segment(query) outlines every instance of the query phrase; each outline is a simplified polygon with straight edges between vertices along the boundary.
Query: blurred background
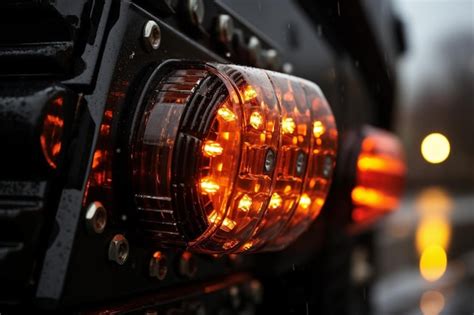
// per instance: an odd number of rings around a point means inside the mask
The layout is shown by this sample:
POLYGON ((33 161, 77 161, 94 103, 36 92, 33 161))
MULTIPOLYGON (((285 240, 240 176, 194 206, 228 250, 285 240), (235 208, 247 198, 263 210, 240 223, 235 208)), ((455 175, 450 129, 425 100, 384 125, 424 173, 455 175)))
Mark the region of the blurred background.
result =
POLYGON ((371 297, 375 314, 473 314, 474 310, 474 0, 399 0, 392 2, 403 23, 407 40, 407 50, 398 63, 399 83, 395 126, 405 145, 408 168, 408 177, 406 193, 399 210, 390 215, 381 222, 376 237, 377 268, 376 284, 371 297))

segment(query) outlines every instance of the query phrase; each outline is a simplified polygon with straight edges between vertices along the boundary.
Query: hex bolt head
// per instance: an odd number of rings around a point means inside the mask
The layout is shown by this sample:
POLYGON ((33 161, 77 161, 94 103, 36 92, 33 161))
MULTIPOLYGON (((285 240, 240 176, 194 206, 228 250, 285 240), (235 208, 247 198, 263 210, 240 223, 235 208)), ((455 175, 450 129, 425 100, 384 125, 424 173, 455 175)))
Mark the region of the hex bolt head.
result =
POLYGON ((234 25, 232 17, 226 14, 222 14, 218 16, 217 21, 217 35, 220 42, 224 44, 227 44, 231 42, 233 37, 234 31, 234 25))
POLYGON ((195 275, 197 271, 197 263, 194 256, 189 252, 183 252, 180 258, 179 263, 178 270, 180 275, 181 275, 188 278, 193 278, 195 275))
POLYGON ((129 244, 126 238, 121 234, 116 234, 113 238, 109 244, 108 255, 109 260, 113 261, 120 265, 123 265, 126 261, 128 257, 129 253, 129 244))
POLYGON ((149 20, 145 25, 143 29, 143 38, 146 49, 150 51, 158 49, 160 45, 161 39, 161 32, 160 28, 156 22, 151 20, 149 20))
POLYGON ((166 277, 168 270, 167 261, 166 257, 162 252, 158 251, 156 251, 153 255, 150 260, 149 267, 149 273, 150 277, 153 277, 158 279, 159 280, 164 280, 166 277))
POLYGON ((85 217, 87 230, 91 233, 101 234, 104 230, 106 226, 107 222, 107 211, 100 202, 96 201, 90 204, 87 209, 85 217))
POLYGON ((203 22, 205 13, 205 10, 203 0, 188 0, 187 3, 187 9, 189 17, 191 21, 194 25, 199 25, 203 22))

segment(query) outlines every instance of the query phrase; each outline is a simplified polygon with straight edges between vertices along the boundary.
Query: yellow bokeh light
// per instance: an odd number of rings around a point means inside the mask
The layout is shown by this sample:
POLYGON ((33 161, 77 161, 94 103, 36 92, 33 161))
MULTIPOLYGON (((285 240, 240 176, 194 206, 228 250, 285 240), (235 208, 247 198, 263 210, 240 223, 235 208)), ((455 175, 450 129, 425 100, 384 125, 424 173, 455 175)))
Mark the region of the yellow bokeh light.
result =
POLYGON ((208 178, 205 178, 200 181, 200 183, 201 189, 206 193, 213 193, 217 192, 220 188, 220 186, 212 180, 208 178))
POLYGON ((423 315, 436 315, 440 314, 443 309, 445 305, 445 300, 443 294, 437 291, 431 290, 430 291, 426 291, 422 296, 420 300, 420 310, 422 311, 423 315))
POLYGON ((443 134, 439 133, 431 133, 422 140, 421 147, 421 152, 424 159, 428 162, 434 164, 438 164, 444 162, 448 157, 450 153, 450 145, 449 141, 443 134))
POLYGON ((240 200, 238 204, 238 209, 242 211, 247 212, 249 211, 252 204, 252 198, 246 194, 244 194, 240 200))
POLYGON ((417 228, 416 233, 416 246, 419 253, 421 253, 427 248, 432 245, 437 245, 445 249, 448 247, 451 236, 451 227, 446 217, 439 216, 441 217, 434 217, 423 219, 420 224, 417 228))
POLYGON ((229 109, 225 107, 220 107, 222 108, 218 109, 218 112, 217 112, 220 117, 226 121, 229 122, 233 121, 237 119, 236 115, 229 109))
POLYGON ((318 138, 325 132, 325 128, 322 122, 320 121, 314 121, 313 126, 313 132, 314 136, 318 138))
POLYGON ((423 250, 420 260, 419 264, 420 272, 423 278, 428 281, 435 281, 442 277, 446 270, 447 264, 447 256, 445 250, 441 246, 437 245, 432 245, 423 250))
POLYGON ((277 193, 273 193, 270 200, 269 204, 269 208, 274 209, 281 207, 282 203, 282 199, 280 195, 277 193))
POLYGON ((311 200, 309 196, 307 194, 303 194, 300 199, 299 204, 303 209, 307 209, 310 205, 311 204, 311 200))

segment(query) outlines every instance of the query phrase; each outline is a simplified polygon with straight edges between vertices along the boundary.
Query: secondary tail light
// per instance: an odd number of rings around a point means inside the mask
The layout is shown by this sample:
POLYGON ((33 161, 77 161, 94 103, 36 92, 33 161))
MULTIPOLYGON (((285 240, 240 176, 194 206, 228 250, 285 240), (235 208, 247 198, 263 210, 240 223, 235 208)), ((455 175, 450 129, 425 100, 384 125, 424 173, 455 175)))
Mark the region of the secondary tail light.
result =
POLYGON ((352 218, 355 222, 367 221, 397 208, 402 191, 405 177, 406 169, 402 147, 397 137, 387 132, 378 129, 366 127, 363 131, 363 137, 357 162, 355 184, 351 194, 353 207, 352 218))
POLYGON ((337 131, 333 115, 320 89, 313 83, 294 77, 268 71, 232 65, 184 63, 171 63, 155 73, 141 104, 141 113, 136 117, 132 148, 132 157, 134 190, 139 219, 145 232, 158 242, 166 244, 181 244, 193 251, 211 253, 224 253, 278 249, 286 246, 302 233, 318 215, 325 200, 331 181, 337 149, 337 131))

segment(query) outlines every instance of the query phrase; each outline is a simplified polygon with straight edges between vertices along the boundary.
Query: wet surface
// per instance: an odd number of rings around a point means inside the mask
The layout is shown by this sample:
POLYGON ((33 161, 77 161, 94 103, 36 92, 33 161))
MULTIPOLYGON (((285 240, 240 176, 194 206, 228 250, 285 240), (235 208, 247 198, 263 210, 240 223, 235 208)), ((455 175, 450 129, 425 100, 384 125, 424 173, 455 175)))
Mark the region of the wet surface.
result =
POLYGON ((474 307, 474 194, 451 192, 441 187, 426 187, 409 194, 403 201, 399 210, 381 223, 376 239, 377 265, 379 276, 373 291, 374 314, 473 314, 474 307))

